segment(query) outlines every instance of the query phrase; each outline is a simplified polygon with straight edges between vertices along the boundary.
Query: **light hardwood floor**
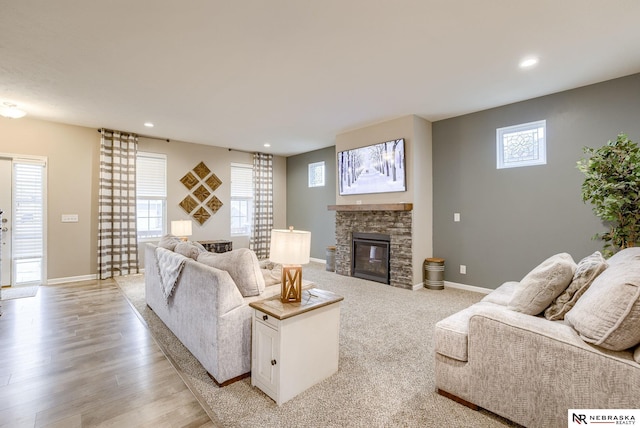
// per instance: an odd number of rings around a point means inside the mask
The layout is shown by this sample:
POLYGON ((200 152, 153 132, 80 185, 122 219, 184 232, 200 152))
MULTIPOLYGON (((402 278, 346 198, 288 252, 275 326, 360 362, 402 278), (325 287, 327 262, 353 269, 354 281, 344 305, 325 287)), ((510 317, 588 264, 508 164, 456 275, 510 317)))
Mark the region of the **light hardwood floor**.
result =
POLYGON ((2 315, 0 319, 0 427, 78 427, 101 426, 124 427, 214 427, 212 421, 155 342, 145 326, 112 281, 86 281, 78 283, 48 286, 41 286, 36 297, 2 301, 2 315))

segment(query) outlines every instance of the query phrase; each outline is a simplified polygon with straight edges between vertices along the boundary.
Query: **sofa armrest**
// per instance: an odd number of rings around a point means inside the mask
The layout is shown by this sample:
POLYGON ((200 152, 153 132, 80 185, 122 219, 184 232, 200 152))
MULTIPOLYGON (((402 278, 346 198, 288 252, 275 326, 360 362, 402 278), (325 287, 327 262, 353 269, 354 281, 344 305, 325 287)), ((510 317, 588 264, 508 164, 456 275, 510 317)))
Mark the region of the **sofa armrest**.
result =
POLYGON ((570 326, 562 322, 554 322, 502 308, 493 308, 477 313, 470 318, 468 360, 471 367, 471 401, 478 405, 526 426, 566 426, 567 410, 574 408, 640 408, 640 397, 636 392, 640 389, 640 365, 633 361, 631 351, 612 352, 583 342, 570 326))

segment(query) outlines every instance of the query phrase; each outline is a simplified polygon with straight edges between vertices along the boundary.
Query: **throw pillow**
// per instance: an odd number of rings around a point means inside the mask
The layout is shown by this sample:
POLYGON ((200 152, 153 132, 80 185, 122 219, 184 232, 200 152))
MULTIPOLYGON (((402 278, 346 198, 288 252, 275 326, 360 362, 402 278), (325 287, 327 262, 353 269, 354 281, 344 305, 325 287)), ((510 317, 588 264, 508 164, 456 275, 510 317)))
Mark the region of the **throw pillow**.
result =
POLYGON ((158 246, 166 249, 172 251, 174 251, 177 244, 181 242, 182 242, 179 238, 171 234, 167 234, 162 237, 158 243, 158 246))
POLYGON ((610 350, 618 351, 628 349, 640 343, 640 262, 613 263, 597 277, 589 288, 565 316, 565 320, 576 330, 583 340, 610 350))
POLYGON ((508 306, 509 309, 531 315, 536 315, 541 313, 559 295, 564 291, 571 281, 576 269, 576 265, 571 256, 567 253, 561 253, 548 258, 526 275, 520 282, 508 306))
POLYGON ((191 242, 182 241, 176 245, 174 251, 185 256, 194 259, 192 260, 197 260, 198 257, 203 251, 206 252, 206 250, 202 249, 195 245, 191 242))
POLYGON ((247 248, 242 248, 223 253, 201 253, 196 261, 215 268, 227 271, 244 297, 256 296, 261 294, 265 288, 265 280, 260 267, 257 257, 253 251, 247 248))
POLYGON ((562 292, 544 312, 544 317, 552 321, 564 319, 565 314, 570 310, 589 287, 598 275, 606 269, 608 265, 601 253, 597 251, 592 254, 582 259, 578 264, 572 280, 568 287, 562 292))

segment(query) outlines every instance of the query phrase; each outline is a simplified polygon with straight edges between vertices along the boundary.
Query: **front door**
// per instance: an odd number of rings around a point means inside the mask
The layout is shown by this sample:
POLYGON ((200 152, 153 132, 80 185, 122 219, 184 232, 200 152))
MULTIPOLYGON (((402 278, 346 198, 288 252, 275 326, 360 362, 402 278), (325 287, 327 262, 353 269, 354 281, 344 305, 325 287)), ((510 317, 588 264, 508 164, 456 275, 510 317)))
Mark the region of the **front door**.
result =
POLYGON ((0 283, 1 286, 11 286, 12 270, 11 224, 12 208, 12 159, 0 158, 0 208, 3 212, 0 228, 2 228, 2 237, 0 245, 1 272, 0 283))

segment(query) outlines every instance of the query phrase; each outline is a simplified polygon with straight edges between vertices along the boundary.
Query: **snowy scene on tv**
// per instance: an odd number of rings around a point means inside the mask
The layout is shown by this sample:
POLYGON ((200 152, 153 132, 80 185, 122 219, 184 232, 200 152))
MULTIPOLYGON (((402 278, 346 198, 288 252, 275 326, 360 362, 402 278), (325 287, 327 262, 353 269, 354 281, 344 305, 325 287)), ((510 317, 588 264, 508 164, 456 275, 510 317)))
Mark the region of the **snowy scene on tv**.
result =
POLYGON ((406 191, 405 178, 405 164, 404 139, 399 139, 355 149, 338 152, 338 159, 339 189, 340 195, 346 195, 406 191))

